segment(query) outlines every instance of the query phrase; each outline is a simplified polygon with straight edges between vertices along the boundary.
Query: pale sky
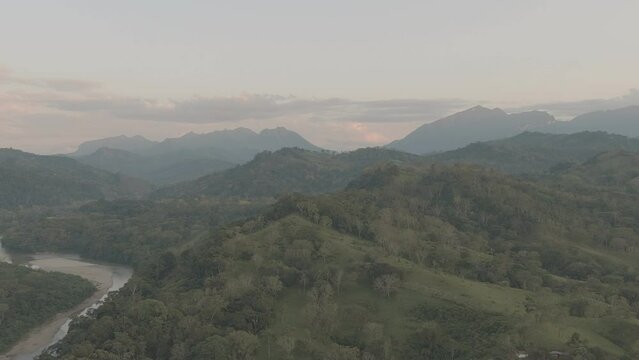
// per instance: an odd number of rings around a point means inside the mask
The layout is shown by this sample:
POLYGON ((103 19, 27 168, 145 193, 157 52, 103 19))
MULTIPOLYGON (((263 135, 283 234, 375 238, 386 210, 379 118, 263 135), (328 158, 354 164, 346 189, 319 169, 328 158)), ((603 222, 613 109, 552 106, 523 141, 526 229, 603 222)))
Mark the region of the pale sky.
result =
POLYGON ((639 56, 639 0, 423 0, 419 1, 277 0, 194 1, 128 0, 92 1, 0 0, 0 147, 10 146, 43 153, 71 151, 82 140, 122 134, 141 134, 154 139, 239 126, 259 129, 281 125, 297 131, 318 145, 336 149, 382 144, 403 136, 421 124, 477 104, 515 109, 544 104, 551 112, 555 103, 574 102, 574 112, 591 109, 586 105, 611 106, 639 102, 639 56))

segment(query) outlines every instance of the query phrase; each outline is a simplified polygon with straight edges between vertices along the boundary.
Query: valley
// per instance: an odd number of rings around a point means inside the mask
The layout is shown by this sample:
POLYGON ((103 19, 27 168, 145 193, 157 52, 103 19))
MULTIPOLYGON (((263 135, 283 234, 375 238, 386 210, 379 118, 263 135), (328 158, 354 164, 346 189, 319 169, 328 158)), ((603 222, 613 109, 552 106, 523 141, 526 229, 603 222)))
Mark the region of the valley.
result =
MULTIPOLYGON (((11 200, 0 215, 5 262, 9 253, 32 254, 28 263, 44 270, 79 276, 98 288, 30 326, 28 336, 13 340, 8 359, 63 359, 335 359, 339 360, 384 359, 511 359, 518 353, 540 359, 551 353, 582 354, 589 359, 631 359, 639 350, 639 274, 635 266, 639 237, 637 179, 639 175, 638 139, 596 130, 565 134, 527 131, 510 137, 474 143, 449 151, 418 155, 382 147, 339 152, 293 147, 274 148, 257 153, 252 159, 222 170, 203 162, 210 173, 163 186, 128 177, 132 183, 147 184, 138 191, 126 192, 110 179, 123 176, 92 167, 81 157, 45 157, 9 151, 1 164, 7 172, 22 173, 32 182, 65 189, 55 200, 21 190, 21 181, 0 182, 0 194, 11 200)), ((105 143, 129 149, 111 150, 101 147, 95 154, 117 161, 131 156, 124 151, 146 151, 166 143, 149 143, 137 138, 105 139, 105 143)), ((489 116, 506 113, 475 108, 451 120, 479 113, 489 116)), ((37 276, 40 271, 13 265, 7 272, 19 270, 37 276)))
MULTIPOLYGON (((21 254, 20 258, 28 257, 30 261, 18 265, 48 272, 56 272, 78 276, 87 280, 96 286, 96 290, 91 296, 72 308, 58 313, 51 319, 42 324, 37 326, 24 336, 5 353, 0 354, 0 359, 15 360, 29 360, 33 359, 48 347, 53 345, 66 336, 72 319, 77 316, 83 316, 96 309, 106 300, 108 293, 119 290, 131 277, 132 269, 121 266, 107 265, 88 262, 76 256, 48 253, 44 254, 27 255, 21 254)), ((11 263, 11 257, 0 244, 1 262, 11 263)))

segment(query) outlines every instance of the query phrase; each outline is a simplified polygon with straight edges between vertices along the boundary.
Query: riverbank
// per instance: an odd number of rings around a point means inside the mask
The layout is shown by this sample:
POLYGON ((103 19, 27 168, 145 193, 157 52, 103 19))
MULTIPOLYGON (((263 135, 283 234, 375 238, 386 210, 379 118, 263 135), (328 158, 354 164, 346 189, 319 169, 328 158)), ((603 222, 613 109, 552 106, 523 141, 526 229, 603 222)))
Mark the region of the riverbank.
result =
POLYGON ((69 319, 80 314, 85 310, 101 300, 112 288, 114 284, 114 270, 113 266, 90 263, 73 256, 62 256, 55 254, 38 254, 31 256, 34 258, 27 264, 46 271, 54 271, 81 276, 90 281, 96 286, 97 290, 93 295, 69 311, 57 314, 54 318, 32 331, 15 345, 5 354, 0 355, 0 360, 21 360, 31 359, 59 339, 56 339, 57 334, 69 319))

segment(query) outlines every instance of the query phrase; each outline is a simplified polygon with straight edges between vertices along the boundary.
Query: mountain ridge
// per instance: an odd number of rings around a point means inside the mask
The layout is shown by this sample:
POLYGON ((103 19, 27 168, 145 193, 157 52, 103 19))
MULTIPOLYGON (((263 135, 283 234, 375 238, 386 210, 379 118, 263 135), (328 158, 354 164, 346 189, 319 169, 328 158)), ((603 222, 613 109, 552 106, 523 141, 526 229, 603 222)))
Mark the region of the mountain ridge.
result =
POLYGON ((602 131, 614 134, 635 137, 639 136, 639 106, 630 106, 614 109, 591 112, 579 115, 570 120, 558 121, 549 113, 539 110, 534 110, 518 113, 507 113, 499 108, 491 109, 479 105, 456 113, 430 123, 423 124, 401 139, 395 140, 385 146, 417 154, 426 154, 457 149, 473 143, 490 141, 510 137, 525 131, 531 131, 558 134, 571 134, 586 131, 602 131))
POLYGON ((249 162, 225 171, 204 176, 195 180, 159 189, 152 196, 159 198, 210 196, 215 197, 274 197, 280 194, 294 192, 319 193, 338 190, 344 187, 367 167, 382 162, 411 162, 420 160, 419 156, 383 148, 366 148, 344 153, 317 152, 298 148, 284 148, 273 152, 267 151, 258 154, 249 162))
POLYGON ((285 147, 294 147, 317 151, 321 150, 300 135, 283 127, 261 130, 259 133, 247 128, 240 127, 235 129, 217 131, 201 134, 190 132, 179 137, 166 139, 160 142, 154 142, 148 146, 134 146, 130 144, 143 138, 116 137, 93 141, 88 144, 80 145, 79 151, 71 155, 83 163, 106 170, 140 178, 158 185, 166 185, 194 179, 202 176, 231 168, 249 161, 257 154, 263 151, 275 151, 285 147), (83 154, 84 150, 98 145, 114 145, 112 146, 103 146, 88 154, 83 154))
POLYGON ((488 141, 515 135, 523 131, 541 128, 558 121, 547 112, 535 111, 509 114, 499 108, 491 109, 480 106, 476 106, 471 108, 448 116, 431 123, 424 124, 413 131, 403 138, 389 143, 386 147, 417 154, 425 154, 435 152, 451 150, 479 141, 488 141))
POLYGON ((632 138, 600 131, 586 131, 570 134, 556 134, 537 132, 526 132, 507 138, 483 142, 475 142, 461 148, 426 156, 425 161, 452 163, 468 163, 480 165, 515 174, 541 174, 552 170, 556 167, 565 167, 586 161, 600 153, 618 150, 634 151, 639 152, 639 139, 632 138))
POLYGON ((3 180, 0 184, 0 206, 7 208, 40 205, 60 205, 73 202, 102 199, 137 198, 151 190, 151 186, 143 181, 130 177, 112 173, 86 165, 68 157, 51 155, 37 155, 13 149, 0 149, 0 176, 3 180))

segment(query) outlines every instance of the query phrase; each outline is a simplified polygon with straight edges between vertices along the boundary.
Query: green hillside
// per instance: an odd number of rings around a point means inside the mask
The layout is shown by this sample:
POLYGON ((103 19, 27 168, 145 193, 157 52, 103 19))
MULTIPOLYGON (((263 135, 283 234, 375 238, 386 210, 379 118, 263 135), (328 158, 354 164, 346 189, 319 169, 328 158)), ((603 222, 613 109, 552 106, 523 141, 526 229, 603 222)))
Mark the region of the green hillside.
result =
POLYGON ((581 163, 603 152, 616 151, 621 150, 639 152, 639 139, 599 132, 583 132, 571 134, 551 134, 535 132, 525 132, 519 135, 504 139, 486 142, 478 142, 459 149, 428 156, 428 161, 454 163, 470 163, 490 167, 510 173, 544 173, 556 168, 562 168, 581 163))
MULTIPOLYGON (((617 206, 607 195, 613 188, 577 195, 550 182, 530 182, 474 166, 447 166, 405 167, 388 164, 367 172, 339 193, 315 196, 293 195, 282 198, 263 215, 186 239, 167 250, 158 249, 138 270, 132 281, 91 319, 78 322, 58 348, 59 354, 42 358, 239 359, 512 359, 519 350, 540 358, 552 350, 570 353, 577 359, 634 359, 639 349, 639 285, 633 252, 639 243, 638 223, 626 214, 637 209, 617 206), (616 219, 601 214, 617 211, 616 219)), ((112 230, 96 227, 91 236, 108 236, 112 230)), ((172 227, 156 226, 166 232, 172 227)))
POLYGON ((342 189, 352 180, 362 173, 365 168, 374 164, 387 161, 406 162, 416 161, 420 157, 406 153, 380 148, 368 148, 340 154, 313 151, 296 148, 286 148, 273 152, 264 152, 259 154, 250 162, 225 171, 202 177, 194 181, 186 182, 158 190, 153 196, 157 198, 171 198, 204 196, 221 197, 242 197, 246 198, 263 197, 273 197, 289 192, 320 193, 342 189))
POLYGON ((143 181, 114 174, 85 165, 69 158, 58 156, 42 156, 11 149, 0 149, 0 208, 12 208, 39 205, 58 205, 68 203, 105 198, 110 199, 129 197, 138 197, 150 191, 151 187, 143 181))
POLYGON ((635 153, 626 151, 612 151, 599 154, 581 164, 563 169, 556 170, 556 177, 567 186, 572 186, 580 190, 587 190, 588 187, 594 187, 608 189, 636 194, 639 194, 639 153, 635 153))

